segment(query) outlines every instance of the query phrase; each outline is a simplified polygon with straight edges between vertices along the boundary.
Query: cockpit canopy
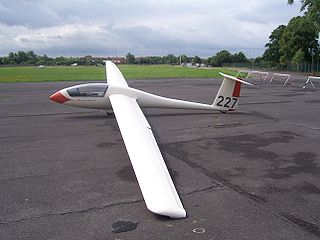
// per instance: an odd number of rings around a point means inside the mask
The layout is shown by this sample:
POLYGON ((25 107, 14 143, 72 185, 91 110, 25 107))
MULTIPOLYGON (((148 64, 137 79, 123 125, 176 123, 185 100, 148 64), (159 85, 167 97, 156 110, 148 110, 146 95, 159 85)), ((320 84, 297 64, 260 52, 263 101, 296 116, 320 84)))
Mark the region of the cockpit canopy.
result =
POLYGON ((72 97, 103 97, 105 94, 107 90, 108 86, 107 84, 83 84, 85 85, 80 85, 72 87, 67 90, 68 94, 72 97))

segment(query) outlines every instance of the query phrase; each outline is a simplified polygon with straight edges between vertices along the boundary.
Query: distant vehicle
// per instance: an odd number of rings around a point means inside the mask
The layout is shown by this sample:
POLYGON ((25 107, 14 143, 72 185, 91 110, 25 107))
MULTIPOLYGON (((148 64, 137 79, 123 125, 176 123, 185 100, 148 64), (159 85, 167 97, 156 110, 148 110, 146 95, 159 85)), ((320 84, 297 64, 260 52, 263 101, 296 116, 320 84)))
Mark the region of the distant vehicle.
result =
POLYGON ((162 108, 203 110, 227 112, 236 110, 239 102, 241 83, 252 85, 240 79, 220 73, 224 78, 222 84, 214 101, 212 104, 205 104, 175 99, 159 96, 129 87, 121 73, 114 63, 110 61, 106 61, 106 67, 107 83, 93 83, 77 85, 60 90, 50 96, 50 100, 66 105, 85 108, 99 109, 103 109, 108 112, 113 111, 115 116, 140 187, 148 209, 157 214, 168 216, 172 218, 182 218, 186 217, 186 212, 179 197, 164 161, 156 141, 153 135, 151 127, 140 108, 162 108))
POLYGON ((40 65, 39 64, 38 69, 40 69, 44 68, 44 65, 40 65))
POLYGON ((74 67, 78 66, 78 63, 75 63, 71 64, 72 67, 74 67))

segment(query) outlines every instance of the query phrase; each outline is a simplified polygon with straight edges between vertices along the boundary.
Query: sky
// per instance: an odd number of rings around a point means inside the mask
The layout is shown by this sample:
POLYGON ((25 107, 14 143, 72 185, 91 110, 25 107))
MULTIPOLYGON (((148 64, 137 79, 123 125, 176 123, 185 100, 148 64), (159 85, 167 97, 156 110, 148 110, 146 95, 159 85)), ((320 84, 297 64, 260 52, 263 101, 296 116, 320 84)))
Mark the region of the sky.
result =
POLYGON ((49 56, 125 56, 129 51, 136 56, 165 55, 169 54, 208 57, 213 55, 218 51, 225 49, 233 53, 242 51, 249 57, 256 57, 263 54, 265 45, 272 30, 281 24, 287 24, 291 18, 300 14, 300 6, 298 2, 291 6, 287 5, 287 0, 162 0, 66 0, 0 0, 0 55, 4 56, 11 52, 32 50, 39 55, 47 54, 49 56))

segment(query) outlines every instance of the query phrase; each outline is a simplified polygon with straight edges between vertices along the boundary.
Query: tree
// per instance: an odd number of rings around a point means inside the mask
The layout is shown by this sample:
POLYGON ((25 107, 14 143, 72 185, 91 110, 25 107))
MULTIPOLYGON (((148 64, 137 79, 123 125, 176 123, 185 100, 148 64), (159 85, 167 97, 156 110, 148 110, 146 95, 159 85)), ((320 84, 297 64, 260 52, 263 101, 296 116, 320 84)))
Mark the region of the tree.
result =
MULTIPOLYGON (((284 64, 292 61, 295 54, 299 51, 303 51, 304 55, 304 61, 312 62, 313 57, 318 51, 318 34, 314 23, 310 19, 305 16, 299 16, 291 19, 288 24, 283 33, 280 40, 280 47, 279 51, 281 56, 279 61, 284 64)), ((299 55, 301 58, 302 54, 299 55)))
POLYGON ((305 59, 305 55, 303 50, 302 49, 298 49, 300 50, 296 51, 295 55, 293 56, 292 61, 294 63, 300 63, 304 61, 305 59))
POLYGON ((206 64, 215 67, 219 67, 223 65, 221 64, 228 63, 235 63, 233 62, 240 63, 248 63, 249 61, 243 52, 240 51, 240 52, 233 54, 226 50, 223 50, 218 52, 213 56, 206 59, 205 62, 206 64))
POLYGON ((192 58, 192 64, 194 65, 203 63, 202 62, 202 61, 200 57, 198 56, 196 56, 192 58))
POLYGON ((280 40, 286 27, 285 25, 281 25, 274 29, 269 37, 269 42, 264 46, 267 48, 264 53, 262 57, 264 61, 268 62, 270 66, 277 66, 280 62, 280 56, 281 56, 279 51, 280 49, 280 40))
POLYGON ((5 64, 16 64, 16 54, 12 52, 11 51, 8 55, 9 56, 5 59, 5 61, 6 59, 5 64))
POLYGON ((65 65, 66 65, 66 62, 64 57, 62 56, 55 58, 55 61, 56 65, 60 66, 65 65))
POLYGON ((180 57, 181 59, 181 63, 187 63, 191 60, 185 55, 181 55, 180 57))
POLYGON ((209 67, 209 65, 213 67, 217 67, 218 65, 217 61, 216 60, 216 56, 211 56, 213 57, 209 57, 206 61, 206 63, 209 67))
POLYGON ((263 58, 261 57, 256 57, 253 61, 254 65, 261 65, 263 62, 263 58))
MULTIPOLYGON (((300 0, 301 4, 301 12, 304 12, 307 17, 311 20, 315 22, 318 28, 318 33, 320 30, 320 1, 318 0, 300 0)), ((294 2, 294 0, 287 0, 288 4, 292 5, 294 2)))
POLYGON ((93 60, 92 56, 88 55, 84 57, 85 61, 85 65, 90 66, 88 65, 93 65, 94 64, 94 60, 93 60))
POLYGON ((163 63, 166 64, 172 64, 170 65, 175 64, 179 64, 179 58, 175 56, 172 54, 168 54, 168 55, 163 57, 163 63))
POLYGON ((17 58, 16 63, 19 64, 23 64, 27 63, 28 59, 28 55, 23 51, 18 51, 17 56, 17 58))
POLYGON ((27 57, 27 64, 36 64, 37 59, 37 55, 32 51, 29 51, 26 53, 27 57))
POLYGON ((226 50, 224 50, 217 52, 217 53, 215 57, 215 60, 218 66, 220 66, 224 63, 232 63, 232 56, 230 52, 226 50))
POLYGON ((161 56, 151 56, 150 58, 151 64, 163 64, 163 61, 161 56))
POLYGON ((135 57, 130 51, 126 56, 126 63, 129 64, 135 64, 135 57))
POLYGON ((50 59, 45 53, 45 56, 44 54, 42 58, 44 63, 44 64, 49 65, 51 64, 52 60, 53 59, 50 59))
POLYGON ((239 53, 235 53, 232 57, 232 61, 238 63, 245 63, 249 61, 245 55, 241 50, 239 53))

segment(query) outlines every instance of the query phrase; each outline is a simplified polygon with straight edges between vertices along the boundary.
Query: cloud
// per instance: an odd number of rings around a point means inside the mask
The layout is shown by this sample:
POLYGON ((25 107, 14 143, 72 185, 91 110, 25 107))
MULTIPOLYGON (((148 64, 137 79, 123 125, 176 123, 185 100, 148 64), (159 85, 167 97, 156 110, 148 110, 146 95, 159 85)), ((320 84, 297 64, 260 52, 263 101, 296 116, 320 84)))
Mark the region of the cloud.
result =
POLYGON ((244 51, 250 56, 256 56, 262 53, 271 31, 279 25, 287 23, 289 19, 299 13, 299 6, 287 6, 285 1, 272 0, 268 1, 256 0, 258 1, 241 0, 233 2, 223 0, 211 1, 178 0, 174 1, 164 0, 129 0, 125 1, 115 0, 81 0, 77 1, 21 0, 16 1, 0 0, 0 39, 1 43, 0 54, 5 56, 9 51, 26 50, 33 50, 39 54, 58 55, 74 55, 79 56, 84 54, 99 55, 114 55, 115 51, 120 55, 124 55, 130 51, 136 55, 148 55, 181 54, 207 56, 213 55, 217 50, 226 49, 233 51, 244 51))

